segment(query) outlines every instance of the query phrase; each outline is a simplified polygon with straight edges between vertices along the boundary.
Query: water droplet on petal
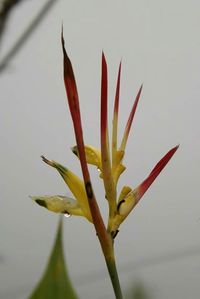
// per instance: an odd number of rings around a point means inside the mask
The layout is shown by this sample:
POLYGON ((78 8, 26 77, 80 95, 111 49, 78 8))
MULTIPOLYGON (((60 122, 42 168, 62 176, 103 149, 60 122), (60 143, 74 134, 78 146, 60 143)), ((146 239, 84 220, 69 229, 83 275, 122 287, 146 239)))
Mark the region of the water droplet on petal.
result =
POLYGON ((71 214, 66 213, 63 215, 67 218, 71 217, 71 214))

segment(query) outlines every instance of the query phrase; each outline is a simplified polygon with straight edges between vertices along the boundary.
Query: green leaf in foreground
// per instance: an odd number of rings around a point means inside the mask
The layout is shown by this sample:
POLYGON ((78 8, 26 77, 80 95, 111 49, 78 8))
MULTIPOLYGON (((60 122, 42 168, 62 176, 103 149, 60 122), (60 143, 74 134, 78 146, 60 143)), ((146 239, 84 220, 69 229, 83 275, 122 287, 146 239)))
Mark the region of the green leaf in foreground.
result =
POLYGON ((61 218, 58 228, 55 243, 47 266, 42 278, 37 286, 31 295, 28 299, 77 299, 77 297, 69 279, 65 264, 64 254, 63 250, 62 239, 62 220, 61 218))

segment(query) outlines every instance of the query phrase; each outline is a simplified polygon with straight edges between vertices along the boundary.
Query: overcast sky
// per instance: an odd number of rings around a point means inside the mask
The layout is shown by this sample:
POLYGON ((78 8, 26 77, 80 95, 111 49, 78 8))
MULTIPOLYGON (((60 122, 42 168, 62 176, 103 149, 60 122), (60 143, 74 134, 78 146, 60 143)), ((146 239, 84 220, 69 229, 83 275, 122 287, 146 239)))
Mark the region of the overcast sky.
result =
MULTIPOLYGON (((173 146, 180 144, 180 148, 121 228, 116 240, 116 253, 122 285, 124 291, 139 280, 152 292, 154 299, 195 299, 199 298, 200 252, 200 208, 199 189, 200 167, 200 128, 199 124, 200 102, 200 2, 195 0, 187 1, 173 0, 163 1, 156 0, 124 1, 89 0, 77 1, 58 0, 35 31, 0 76, 1 107, 0 112, 0 138, 1 142, 0 169, 0 194, 1 200, 0 233, 0 298, 5 299, 26 299, 42 273, 55 236, 58 216, 36 205, 30 200, 29 195, 71 195, 57 173, 42 162, 40 157, 42 154, 63 164, 81 176, 78 161, 69 148, 75 144, 71 120, 67 105, 62 76, 62 56, 60 40, 61 25, 63 21, 66 48, 73 64, 78 87, 82 114, 85 142, 98 147, 100 139, 99 134, 101 53, 103 49, 107 59, 109 74, 109 116, 110 125, 118 65, 122 58, 122 79, 119 122, 121 135, 135 96, 142 82, 144 87, 127 146, 125 162, 127 169, 120 179, 119 190, 124 185, 135 187, 145 178, 160 158, 173 146)), ((65 219, 64 230, 66 259, 71 277, 81 299, 94 298, 113 298, 113 293, 93 227, 84 218, 69 217, 65 219), (93 275, 89 280, 83 280, 87 275, 93 275)), ((46 1, 23 1, 10 18, 0 51, 2 59, 41 8, 46 1)), ((95 169, 91 168, 92 181, 94 185, 97 199, 106 220, 107 206, 104 197, 103 188, 95 169)))

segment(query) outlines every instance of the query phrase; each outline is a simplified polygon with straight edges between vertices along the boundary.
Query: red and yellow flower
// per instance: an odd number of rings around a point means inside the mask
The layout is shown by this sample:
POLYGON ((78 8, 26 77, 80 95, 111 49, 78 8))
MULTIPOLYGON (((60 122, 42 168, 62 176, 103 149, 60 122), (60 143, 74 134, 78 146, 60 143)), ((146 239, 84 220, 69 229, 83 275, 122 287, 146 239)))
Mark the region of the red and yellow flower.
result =
POLYGON ((140 185, 135 188, 124 186, 118 196, 117 191, 117 186, 120 175, 124 172, 126 168, 123 163, 127 141, 133 120, 142 90, 141 85, 136 97, 125 128, 121 143, 118 143, 118 118, 120 89, 121 63, 119 67, 114 106, 112 129, 112 139, 109 143, 108 121, 107 112, 108 91, 107 82, 107 64, 104 54, 102 54, 101 96, 101 128, 100 132, 101 138, 101 148, 97 149, 89 145, 84 145, 77 87, 73 71, 72 65, 64 47, 64 40, 62 35, 62 42, 64 58, 64 81, 74 128, 77 144, 72 148, 72 152, 79 158, 83 175, 83 180, 71 171, 58 163, 42 157, 44 162, 56 169, 62 177, 73 195, 74 199, 59 195, 53 196, 36 196, 32 197, 39 205, 43 206, 52 211, 59 213, 67 213, 71 215, 83 216, 95 225, 97 232, 102 229, 104 225, 98 206, 93 190, 87 164, 95 165, 100 172, 100 177, 103 182, 105 190, 105 197, 108 203, 109 211, 107 231, 112 238, 116 237, 119 227, 133 209, 150 186, 177 150, 178 146, 171 149, 156 165, 148 176, 140 185))

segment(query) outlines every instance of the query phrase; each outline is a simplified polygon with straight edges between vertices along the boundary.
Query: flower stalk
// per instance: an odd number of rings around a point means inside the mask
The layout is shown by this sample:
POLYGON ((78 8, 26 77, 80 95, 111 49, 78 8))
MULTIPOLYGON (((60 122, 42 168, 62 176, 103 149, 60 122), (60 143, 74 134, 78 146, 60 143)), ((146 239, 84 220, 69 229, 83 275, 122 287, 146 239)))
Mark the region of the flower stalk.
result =
POLYGON ((54 212, 68 214, 85 217, 88 221, 94 225, 96 233, 100 243, 110 277, 115 295, 116 299, 123 299, 115 260, 114 249, 114 239, 119 231, 120 226, 135 207, 148 189, 172 157, 178 148, 178 146, 174 147, 165 154, 142 183, 135 188, 124 185, 118 197, 117 194, 117 184, 121 174, 125 171, 126 167, 122 164, 131 127, 142 91, 142 84, 139 89, 125 127, 120 145, 118 145, 118 121, 119 105, 121 70, 121 64, 120 62, 118 73, 113 114, 112 136, 110 149, 108 126, 108 81, 106 57, 102 52, 101 77, 101 93, 100 134, 101 148, 97 149, 89 145, 85 145, 84 141, 79 103, 79 97, 72 65, 65 49, 65 44, 62 31, 61 39, 63 54, 63 72, 65 88, 73 124, 76 141, 76 145, 72 147, 72 151, 79 159, 82 172, 83 180, 67 168, 56 162, 48 159, 42 156, 44 162, 57 170, 63 179, 73 195, 75 199, 60 195, 48 196, 38 196, 32 197, 35 202, 44 207, 54 212), (105 192, 105 197, 108 203, 108 215, 107 228, 104 222, 95 196, 88 168, 88 164, 95 165, 100 172, 100 177, 103 181, 105 192))

